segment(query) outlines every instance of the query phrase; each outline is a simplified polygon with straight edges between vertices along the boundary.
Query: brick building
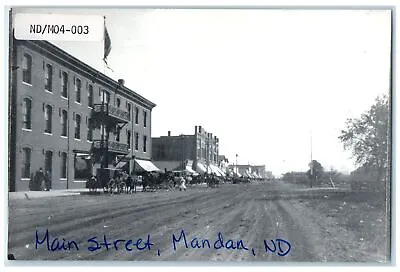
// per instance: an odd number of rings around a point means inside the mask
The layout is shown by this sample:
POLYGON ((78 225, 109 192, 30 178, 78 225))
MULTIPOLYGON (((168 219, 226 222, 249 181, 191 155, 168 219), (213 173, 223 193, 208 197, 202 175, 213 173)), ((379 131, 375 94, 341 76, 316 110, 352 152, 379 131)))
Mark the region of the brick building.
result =
POLYGON ((9 191, 28 190, 30 176, 40 168, 50 172, 52 182, 51 189, 63 189, 83 187, 85 178, 101 166, 111 168, 121 166, 132 172, 135 158, 139 166, 148 165, 151 158, 151 113, 155 104, 124 86, 124 80, 115 81, 48 42, 44 41, 26 41, 10 39, 10 85, 9 132, 9 191))
POLYGON ((199 173, 207 172, 207 166, 210 168, 208 172, 213 172, 219 175, 222 175, 218 168, 219 160, 219 139, 211 133, 205 131, 202 126, 195 126, 195 133, 191 135, 182 135, 172 136, 170 130, 167 136, 153 137, 152 139, 153 149, 152 158, 156 165, 163 169, 163 165, 171 165, 170 161, 180 162, 181 165, 185 165, 188 162, 192 163, 192 169, 199 173))

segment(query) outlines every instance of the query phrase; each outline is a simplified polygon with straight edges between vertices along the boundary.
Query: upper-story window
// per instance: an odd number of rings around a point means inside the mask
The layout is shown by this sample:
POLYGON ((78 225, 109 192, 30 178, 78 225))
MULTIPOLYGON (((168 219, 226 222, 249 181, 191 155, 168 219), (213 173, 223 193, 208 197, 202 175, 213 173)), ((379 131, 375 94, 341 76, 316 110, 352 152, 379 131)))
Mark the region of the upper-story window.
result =
POLYGON ((87 139, 87 141, 93 141, 93 122, 91 118, 89 118, 88 121, 87 139))
POLYGON ((131 132, 129 129, 127 132, 127 141, 128 147, 130 150, 131 146, 131 132))
POLYGON ((107 104, 109 104, 110 100, 110 93, 105 90, 102 90, 102 103, 107 104))
POLYGON ((46 64, 45 67, 45 73, 44 86, 46 91, 52 92, 53 84, 53 68, 50 64, 46 64))
POLYGON ((144 118, 143 121, 143 126, 146 127, 147 127, 147 111, 144 110, 143 113, 144 118))
POLYGON ((75 139, 80 139, 80 132, 81 120, 81 116, 79 114, 75 114, 75 139))
POLYGON ((75 86, 76 100, 77 103, 81 103, 81 80, 78 78, 76 78, 75 86))
POLYGON ((30 98, 24 98, 23 103, 23 128, 27 129, 31 129, 32 128, 31 123, 32 104, 32 102, 30 98))
POLYGON ((30 84, 32 84, 32 57, 28 54, 24 54, 23 58, 22 69, 22 78, 23 82, 30 84))
POLYGON ((119 109, 120 107, 121 101, 118 97, 116 100, 116 105, 119 109))
POLYGON ((135 107, 135 124, 138 124, 139 122, 139 108, 137 107, 135 107))
POLYGON ((115 139, 118 143, 120 140, 120 132, 121 128, 117 125, 116 128, 115 135, 115 139))
POLYGON ((139 150, 139 135, 136 131, 135 136, 135 150, 139 150))
POLYGON ((61 117, 61 136, 67 136, 68 128, 68 112, 66 110, 62 110, 61 117))
POLYGON ((46 105, 45 108, 44 116, 45 122, 45 127, 44 131, 47 133, 52 133, 52 107, 50 105, 46 105))
POLYGON ((61 75, 61 96, 65 98, 68 98, 68 74, 66 72, 62 72, 61 75))
POLYGON ((145 134, 143 137, 143 152, 147 152, 147 137, 145 134))
POLYGON ((94 99, 93 94, 93 85, 89 84, 88 91, 88 107, 93 107, 93 102, 94 104, 93 99, 94 99))
POLYGON ((129 119, 131 118, 131 104, 129 103, 127 103, 127 108, 129 119))

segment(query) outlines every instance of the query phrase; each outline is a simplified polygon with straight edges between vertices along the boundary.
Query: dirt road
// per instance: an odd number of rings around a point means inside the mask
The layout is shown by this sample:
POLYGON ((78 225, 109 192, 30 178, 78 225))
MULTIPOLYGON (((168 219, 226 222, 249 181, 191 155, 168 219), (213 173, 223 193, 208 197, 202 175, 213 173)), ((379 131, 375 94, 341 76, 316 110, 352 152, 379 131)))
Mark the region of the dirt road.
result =
POLYGON ((190 188, 187 192, 173 191, 162 191, 150 193, 138 193, 134 195, 84 195, 61 197, 9 200, 9 253, 13 253, 16 259, 32 260, 132 260, 249 261, 269 261, 280 262, 295 261, 316 262, 339 261, 360 261, 383 262, 389 261, 387 222, 384 205, 369 205, 369 209, 363 214, 369 218, 359 225, 347 223, 363 213, 360 208, 364 201, 353 201, 350 194, 319 190, 310 191, 279 182, 264 184, 226 184, 216 188, 190 188), (99 244, 104 241, 104 234, 109 245, 99 244), (49 235, 46 241, 46 229, 49 235), (119 239, 115 245, 113 241, 119 239))

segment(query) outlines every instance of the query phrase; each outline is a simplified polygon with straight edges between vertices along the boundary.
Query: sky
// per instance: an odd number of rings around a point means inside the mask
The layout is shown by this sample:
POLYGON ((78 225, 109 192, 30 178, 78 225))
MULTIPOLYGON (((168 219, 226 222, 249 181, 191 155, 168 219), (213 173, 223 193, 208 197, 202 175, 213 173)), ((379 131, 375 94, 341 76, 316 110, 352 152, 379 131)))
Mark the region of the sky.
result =
MULTIPOLYGON (((289 171, 306 171, 311 158, 311 137, 313 159, 317 160, 327 169, 333 168, 343 172, 352 171, 355 167, 350 152, 344 150, 338 138, 347 118, 358 117, 372 105, 377 96, 389 93, 390 53, 390 11, 342 10, 329 10, 185 9, 137 9, 79 10, 67 9, 68 13, 104 15, 112 44, 108 62, 113 71, 105 69, 102 61, 103 51, 103 42, 52 42, 69 53, 114 79, 124 78, 126 86, 157 104, 152 113, 152 137, 166 135, 169 129, 173 135, 194 134, 194 126, 200 125, 220 139, 220 154, 226 155, 233 164, 238 153, 238 164, 265 164, 267 170, 276 175, 289 171)), ((59 9, 46 10, 40 12, 65 12, 59 9)))

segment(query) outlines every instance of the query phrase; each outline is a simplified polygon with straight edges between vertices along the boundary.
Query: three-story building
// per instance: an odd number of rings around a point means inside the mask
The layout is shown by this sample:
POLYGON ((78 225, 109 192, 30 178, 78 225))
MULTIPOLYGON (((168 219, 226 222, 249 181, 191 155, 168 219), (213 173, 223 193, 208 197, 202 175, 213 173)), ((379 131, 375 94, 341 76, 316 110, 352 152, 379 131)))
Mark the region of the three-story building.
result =
POLYGON ((84 187, 86 177, 96 173, 96 168, 112 168, 123 163, 126 170, 131 172, 134 166, 134 161, 146 162, 151 160, 151 112, 156 105, 125 86, 123 80, 115 81, 52 44, 46 41, 12 40, 10 48, 10 70, 9 147, 9 191, 28 190, 31 177, 40 167, 51 176, 51 189, 64 189, 84 187))

